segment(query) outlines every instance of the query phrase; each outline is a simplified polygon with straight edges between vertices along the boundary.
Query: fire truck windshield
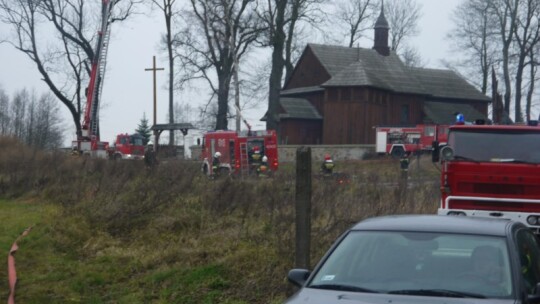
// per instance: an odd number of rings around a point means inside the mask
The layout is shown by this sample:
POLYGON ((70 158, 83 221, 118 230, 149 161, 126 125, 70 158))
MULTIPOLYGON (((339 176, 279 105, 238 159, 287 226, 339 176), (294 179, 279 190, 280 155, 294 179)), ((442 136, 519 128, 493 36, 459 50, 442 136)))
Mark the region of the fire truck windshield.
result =
POLYGON ((141 137, 137 137, 133 136, 131 142, 132 145, 136 145, 141 146, 143 145, 143 138, 141 137))
POLYGON ((457 159, 487 162, 502 162, 531 163, 540 164, 540 132, 534 132, 490 130, 455 130, 450 132, 448 140, 448 145, 453 148, 456 161, 457 159))

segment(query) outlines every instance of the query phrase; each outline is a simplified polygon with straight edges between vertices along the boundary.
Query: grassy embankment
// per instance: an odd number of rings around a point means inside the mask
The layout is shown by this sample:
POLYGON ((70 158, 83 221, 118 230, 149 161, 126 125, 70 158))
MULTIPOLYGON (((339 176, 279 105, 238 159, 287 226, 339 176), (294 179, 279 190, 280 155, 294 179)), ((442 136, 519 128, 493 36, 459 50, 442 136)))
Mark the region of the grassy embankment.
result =
MULTIPOLYGON (((74 159, 61 155, 37 153, 6 139, 0 139, 0 213, 2 221, 0 245, 6 255, 11 243, 27 226, 34 225, 32 232, 20 241, 20 249, 16 256, 19 279, 17 303, 281 303, 291 289, 285 275, 294 263, 294 169, 292 164, 284 164, 273 179, 257 181, 206 180, 198 171, 198 164, 190 162, 168 162, 149 172, 141 163, 74 159)), ((438 174, 426 157, 419 169, 411 163, 410 182, 415 186, 406 190, 396 187, 399 177, 398 162, 390 160, 379 160, 338 162, 337 171, 349 173, 353 178, 349 184, 341 185, 317 179, 313 180, 313 218, 312 263, 316 262, 339 234, 352 224, 364 218, 378 215, 412 213, 435 213, 438 202, 438 174)), ((5 267, 0 267, 0 298, 7 299, 8 290, 5 267)))

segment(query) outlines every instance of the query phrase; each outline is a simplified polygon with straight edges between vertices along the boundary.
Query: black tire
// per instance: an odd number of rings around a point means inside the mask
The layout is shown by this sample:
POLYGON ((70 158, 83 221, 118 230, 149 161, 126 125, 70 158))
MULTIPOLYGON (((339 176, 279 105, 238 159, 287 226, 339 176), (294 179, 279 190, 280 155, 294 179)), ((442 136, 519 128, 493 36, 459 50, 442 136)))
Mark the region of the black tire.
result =
POLYGON ((391 156, 395 158, 401 158, 405 155, 405 151, 404 151, 403 147, 394 147, 392 151, 391 152, 391 156))

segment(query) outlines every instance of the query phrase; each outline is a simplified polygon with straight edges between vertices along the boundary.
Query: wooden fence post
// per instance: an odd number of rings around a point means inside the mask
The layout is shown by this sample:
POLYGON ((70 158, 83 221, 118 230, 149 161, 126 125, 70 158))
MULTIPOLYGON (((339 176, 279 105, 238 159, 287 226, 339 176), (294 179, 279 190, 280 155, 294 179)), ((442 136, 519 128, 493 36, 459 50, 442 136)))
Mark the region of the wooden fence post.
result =
POLYGON ((295 206, 296 216, 295 267, 297 268, 310 269, 310 254, 311 232, 311 196, 312 192, 311 167, 311 147, 301 147, 297 149, 296 158, 296 201, 295 206))

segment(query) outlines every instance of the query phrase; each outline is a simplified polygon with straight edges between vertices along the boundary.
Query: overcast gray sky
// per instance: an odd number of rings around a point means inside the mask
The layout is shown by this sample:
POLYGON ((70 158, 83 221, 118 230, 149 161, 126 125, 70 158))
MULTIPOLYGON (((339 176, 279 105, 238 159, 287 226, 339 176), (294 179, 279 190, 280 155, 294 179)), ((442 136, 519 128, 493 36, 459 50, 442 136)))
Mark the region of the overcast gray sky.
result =
MULTIPOLYGON (((162 15, 158 12, 153 16, 138 16, 127 22, 112 25, 111 32, 112 37, 107 60, 107 72, 103 90, 103 106, 100 112, 101 136, 103 141, 113 141, 117 133, 133 133, 145 112, 151 124, 153 114, 152 73, 144 70, 152 66, 152 56, 157 55, 157 67, 167 67, 166 59, 158 50, 158 42, 164 30, 162 15)), ((442 68, 439 61, 451 56, 450 47, 445 36, 452 26, 450 18, 452 11, 463 0, 417 0, 422 6, 422 16, 419 22, 420 34, 409 42, 419 50, 422 57, 430 68, 442 68)), ((24 55, 7 44, 0 44, 0 84, 10 96, 17 90, 24 88, 34 89, 39 93, 47 91, 46 85, 42 82, 34 64, 24 55)), ((168 97, 165 85, 167 78, 167 71, 158 72, 158 104, 157 119, 159 123, 167 123, 168 97)), ((259 120, 266 110, 267 101, 263 99, 258 109, 247 111, 244 116, 256 130, 265 127, 259 120)), ((199 104, 207 99, 207 94, 177 93, 174 101, 187 101, 199 104)), ((61 106, 63 116, 69 132, 65 134, 67 143, 75 138, 73 123, 65 107, 61 106)), ((0 22, 0 37, 5 36, 9 28, 0 22)), ((360 47, 371 48, 372 44, 368 43, 360 47)))

